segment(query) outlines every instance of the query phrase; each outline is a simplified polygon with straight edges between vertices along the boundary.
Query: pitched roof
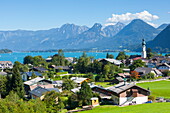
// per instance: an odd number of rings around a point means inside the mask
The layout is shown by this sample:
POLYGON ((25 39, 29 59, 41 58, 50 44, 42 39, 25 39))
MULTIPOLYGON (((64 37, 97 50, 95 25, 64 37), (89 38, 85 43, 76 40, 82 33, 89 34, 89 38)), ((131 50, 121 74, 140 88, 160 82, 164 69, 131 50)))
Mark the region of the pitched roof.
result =
POLYGON ((89 78, 77 77, 71 77, 70 79, 74 81, 76 83, 80 83, 86 80, 87 79, 89 78))
POLYGON ((115 63, 113 64, 118 65, 122 64, 122 62, 118 60, 114 59, 105 58, 103 59, 98 60, 100 61, 105 60, 111 63, 115 63))
POLYGON ((44 78, 38 77, 35 78, 25 82, 23 83, 27 85, 32 85, 37 83, 38 82, 42 80, 44 80, 44 78))
POLYGON ((53 68, 58 69, 66 69, 67 70, 71 68, 68 66, 57 66, 53 68))
POLYGON ((30 90, 30 94, 37 95, 35 96, 41 97, 44 93, 48 91, 48 90, 39 86, 37 87, 31 91, 30 90))
POLYGON ((152 70, 152 68, 144 67, 139 67, 134 70, 140 73, 147 74, 151 72, 152 70))
POLYGON ((8 64, 6 63, 10 64, 14 64, 10 61, 0 61, 0 64, 8 64))
POLYGON ((143 88, 134 84, 128 84, 124 85, 124 83, 120 83, 120 84, 106 88, 106 89, 115 93, 119 94, 135 86, 136 87, 137 87, 144 90, 148 92, 150 92, 150 91, 143 88))
POLYGON ((30 92, 30 93, 39 97, 40 97, 45 93, 49 91, 54 91, 59 92, 59 89, 57 88, 49 88, 45 89, 47 88, 43 88, 39 86, 37 87, 31 91, 30 92))
POLYGON ((129 59, 133 59, 137 57, 141 57, 141 55, 130 55, 129 59))

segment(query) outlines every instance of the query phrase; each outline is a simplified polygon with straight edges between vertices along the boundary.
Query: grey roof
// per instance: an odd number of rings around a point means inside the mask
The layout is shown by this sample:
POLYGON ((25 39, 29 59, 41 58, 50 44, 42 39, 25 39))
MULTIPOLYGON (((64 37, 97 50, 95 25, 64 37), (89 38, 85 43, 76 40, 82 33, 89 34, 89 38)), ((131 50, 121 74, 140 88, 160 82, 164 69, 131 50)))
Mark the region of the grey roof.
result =
POLYGON ((133 87, 137 87, 144 90, 148 92, 150 92, 150 91, 138 86, 132 83, 130 84, 119 83, 121 84, 117 84, 117 85, 105 88, 97 86, 92 87, 94 88, 95 87, 105 90, 113 92, 117 94, 119 94, 133 87))
POLYGON ((63 80, 59 80, 57 81, 53 81, 52 85, 53 84, 54 84, 58 86, 62 86, 63 82, 63 80))
POLYGON ((5 72, 0 72, 0 75, 7 75, 7 73, 5 72))
POLYGON ((32 85, 37 83, 38 82, 42 80, 44 80, 44 78, 38 77, 35 78, 25 82, 23 83, 27 85, 32 85))
POLYGON ((116 77, 117 80, 121 82, 122 81, 123 81, 125 80, 121 77, 116 77))
POLYGON ((57 66, 53 68, 58 69, 65 69, 69 70, 71 68, 68 66, 57 66))
POLYGON ((139 67, 134 70, 140 73, 143 73, 144 75, 150 73, 152 70, 152 68, 144 67, 139 67))
POLYGON ((106 88, 108 90, 116 93, 119 94, 122 92, 123 92, 131 88, 131 87, 135 87, 134 86, 144 90, 148 92, 150 92, 150 91, 136 85, 132 83, 133 84, 126 84, 126 85, 123 83, 120 84, 106 88))
POLYGON ((41 97, 44 93, 48 91, 48 90, 39 86, 37 87, 31 91, 30 90, 30 94, 37 95, 35 96, 41 97))
POLYGON ((31 91, 30 90, 30 94, 36 95, 36 96, 40 97, 45 93, 49 91, 53 91, 51 90, 58 92, 59 92, 59 89, 57 88, 49 88, 45 89, 47 88, 43 88, 39 86, 37 87, 31 91))

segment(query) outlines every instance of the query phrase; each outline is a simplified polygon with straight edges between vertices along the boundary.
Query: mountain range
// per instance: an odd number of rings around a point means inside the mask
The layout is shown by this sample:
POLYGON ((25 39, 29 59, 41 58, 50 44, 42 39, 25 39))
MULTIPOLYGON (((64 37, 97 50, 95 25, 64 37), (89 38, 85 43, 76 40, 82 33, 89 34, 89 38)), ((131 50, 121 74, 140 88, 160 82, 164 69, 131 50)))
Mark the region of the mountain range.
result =
POLYGON ((154 37, 158 35, 168 24, 163 25, 157 28, 155 28, 143 21, 139 19, 136 19, 127 25, 124 24, 119 22, 117 24, 104 27, 100 23, 96 23, 90 28, 86 26, 80 26, 72 24, 65 24, 59 28, 55 28, 47 30, 29 31, 25 30, 5 31, 0 31, 0 49, 4 49, 5 48, 10 49, 16 51, 40 50, 69 49, 91 49, 93 48, 103 50, 101 49, 121 50, 127 48, 131 46, 140 44, 143 37, 146 41, 150 41, 154 39, 154 37))
POLYGON ((162 52, 170 52, 170 42, 169 44, 170 40, 170 25, 169 25, 155 37, 154 40, 148 42, 147 45, 148 47, 155 51, 162 52))

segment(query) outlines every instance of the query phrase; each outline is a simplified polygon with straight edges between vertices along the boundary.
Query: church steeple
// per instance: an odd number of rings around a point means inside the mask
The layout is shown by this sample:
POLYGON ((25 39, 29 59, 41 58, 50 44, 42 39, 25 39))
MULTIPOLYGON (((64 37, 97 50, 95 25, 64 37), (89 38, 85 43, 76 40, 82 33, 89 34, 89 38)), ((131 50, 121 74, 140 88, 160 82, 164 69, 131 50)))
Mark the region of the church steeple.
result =
POLYGON ((145 58, 146 58, 146 43, 144 39, 142 39, 142 57, 145 58))

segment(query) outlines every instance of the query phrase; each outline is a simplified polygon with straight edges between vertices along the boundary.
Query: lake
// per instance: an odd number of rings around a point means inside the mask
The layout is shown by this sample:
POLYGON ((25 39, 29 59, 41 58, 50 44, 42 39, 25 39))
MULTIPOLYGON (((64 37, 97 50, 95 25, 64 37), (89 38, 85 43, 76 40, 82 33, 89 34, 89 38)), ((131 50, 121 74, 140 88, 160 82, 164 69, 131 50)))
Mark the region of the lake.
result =
MULTIPOLYGON (((12 53, 8 53, 0 54, 0 61, 12 61, 14 63, 15 61, 19 61, 19 62, 23 63, 23 61, 24 57, 28 55, 33 56, 37 56, 39 55, 43 57, 44 58, 48 58, 48 57, 53 55, 58 53, 56 52, 14 52, 12 53)), ((97 59, 100 58, 105 58, 107 53, 107 52, 89 52, 85 53, 89 56, 92 56, 97 59)), ((83 53, 84 52, 64 52, 64 56, 67 57, 76 57, 76 58, 80 57, 83 53)), ((135 54, 141 55, 141 53, 139 52, 126 52, 127 55, 137 55, 135 54)), ((113 54, 115 58, 117 56, 119 52, 108 52, 110 54, 113 54)))

